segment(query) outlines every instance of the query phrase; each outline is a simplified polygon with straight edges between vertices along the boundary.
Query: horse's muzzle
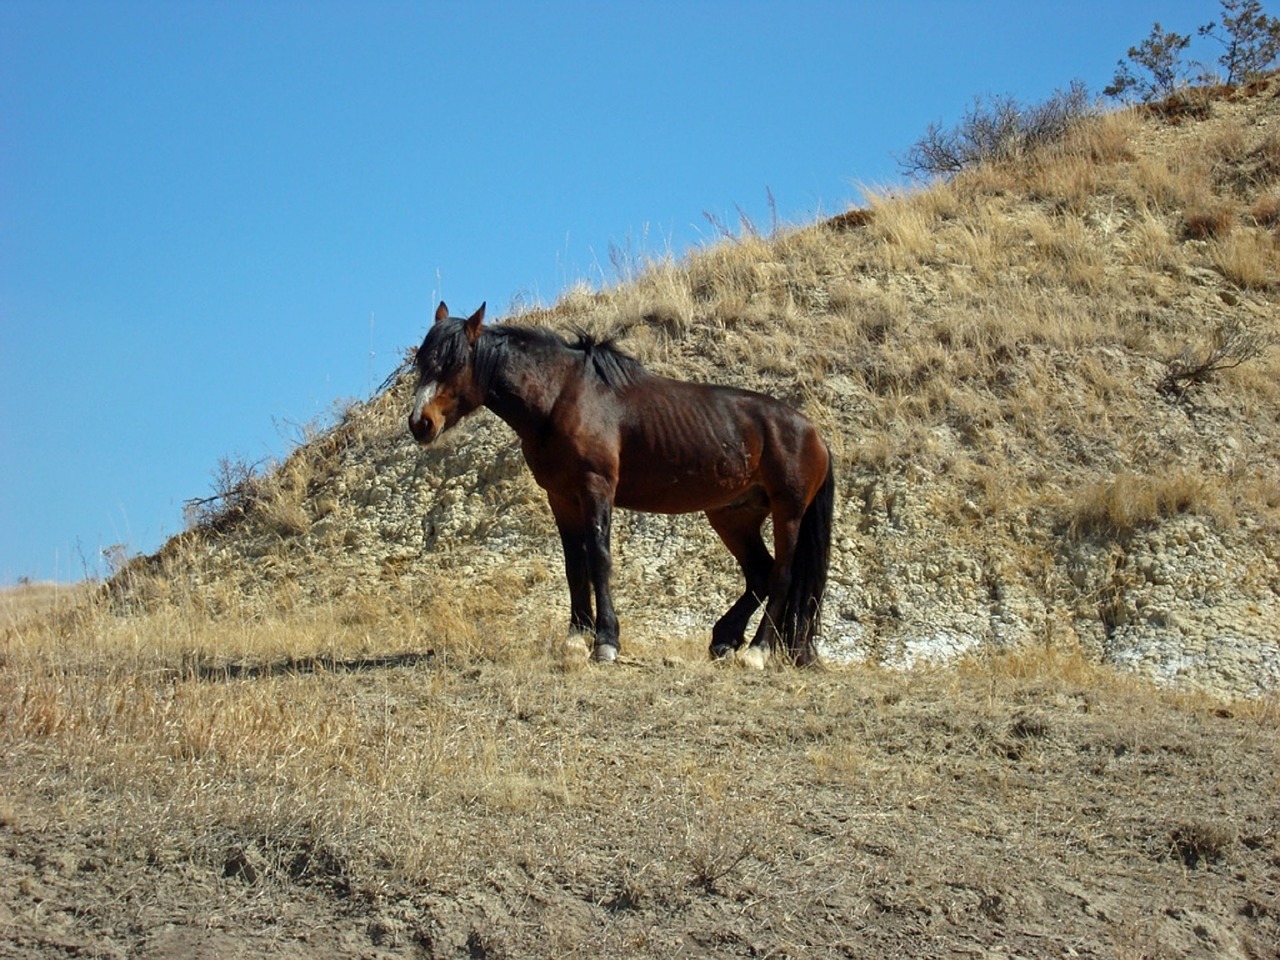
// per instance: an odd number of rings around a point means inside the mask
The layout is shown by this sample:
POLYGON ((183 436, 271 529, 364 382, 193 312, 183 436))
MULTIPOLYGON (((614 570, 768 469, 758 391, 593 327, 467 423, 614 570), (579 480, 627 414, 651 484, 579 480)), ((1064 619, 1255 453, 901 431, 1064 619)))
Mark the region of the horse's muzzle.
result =
POLYGON ((411 414, 408 419, 410 432, 418 443, 424 445, 432 443, 438 436, 440 432, 436 424, 431 418, 421 416, 417 414, 411 414))

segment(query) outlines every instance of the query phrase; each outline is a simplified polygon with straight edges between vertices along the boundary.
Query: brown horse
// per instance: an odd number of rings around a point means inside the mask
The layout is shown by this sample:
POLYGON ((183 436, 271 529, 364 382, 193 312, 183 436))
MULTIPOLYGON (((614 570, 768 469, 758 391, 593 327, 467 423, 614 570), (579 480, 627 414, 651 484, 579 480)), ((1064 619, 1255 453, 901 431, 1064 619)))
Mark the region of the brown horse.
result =
POLYGON ((767 395, 724 386, 694 384, 656 376, 612 344, 583 335, 573 344, 546 329, 507 325, 483 326, 484 304, 469 319, 451 318, 443 301, 416 356, 419 381, 408 426, 416 440, 426 445, 478 407, 486 406, 515 430, 536 481, 546 491, 563 545, 571 605, 570 630, 594 635, 594 660, 611 661, 618 655, 619 631, 611 595, 611 513, 614 506, 658 513, 702 512, 743 570, 746 591, 713 626, 710 654, 719 659, 741 649, 749 619, 763 601, 766 609, 743 660, 762 667, 769 653, 784 651, 795 664, 813 663, 829 560, 834 491, 831 454, 813 425, 796 410, 767 395), (767 517, 773 520, 773 556, 760 533, 767 517))

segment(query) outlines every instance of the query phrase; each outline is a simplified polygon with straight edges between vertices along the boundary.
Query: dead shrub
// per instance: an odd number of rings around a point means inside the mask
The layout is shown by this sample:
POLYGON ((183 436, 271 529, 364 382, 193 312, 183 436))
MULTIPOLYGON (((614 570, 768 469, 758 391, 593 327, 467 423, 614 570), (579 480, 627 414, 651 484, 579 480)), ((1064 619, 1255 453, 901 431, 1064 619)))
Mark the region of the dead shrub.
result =
POLYGON ((825 226, 837 231, 851 231, 867 226, 872 220, 874 215, 872 211, 864 208, 854 208, 825 220, 825 226))
POLYGON ((1203 820, 1197 820, 1176 825, 1169 833, 1169 846, 1171 851, 1188 869, 1195 869, 1203 863, 1218 863, 1225 858, 1236 841, 1236 832, 1227 825, 1203 820))
POLYGON ((1280 226, 1280 194, 1273 193, 1261 196, 1256 200, 1250 210, 1250 216, 1256 225, 1265 228, 1272 228, 1280 226))
POLYGON ((1018 161, 1036 151, 1051 147, 1060 147, 1076 127, 1094 115, 1096 108, 1084 84, 1075 80, 1066 91, 1058 90, 1043 103, 1026 105, 1008 96, 976 97, 960 123, 950 129, 931 123, 924 136, 910 147, 898 163, 904 172, 914 178, 952 177, 964 170, 981 165, 1018 161))
POLYGON ((1221 323, 1215 328, 1208 343, 1200 346, 1186 346, 1177 356, 1166 359, 1166 372, 1157 385, 1157 390, 1163 395, 1172 399, 1182 399, 1190 388, 1205 382, 1215 373, 1236 367, 1262 356, 1270 343, 1270 338, 1248 327, 1240 320, 1233 318, 1221 323))

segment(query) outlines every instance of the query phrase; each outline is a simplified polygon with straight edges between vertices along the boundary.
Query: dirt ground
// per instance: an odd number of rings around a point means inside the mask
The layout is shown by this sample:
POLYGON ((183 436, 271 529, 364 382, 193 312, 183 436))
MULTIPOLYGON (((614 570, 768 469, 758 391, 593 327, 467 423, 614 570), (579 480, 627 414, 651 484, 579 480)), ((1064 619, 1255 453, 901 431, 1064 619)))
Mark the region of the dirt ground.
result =
MULTIPOLYGON (((238 832, 231 822, 166 826, 161 840, 129 817, 129 794, 148 785, 68 779, 69 752, 47 737, 6 745, 0 778, 0 958, 75 957, 201 958, 272 957, 1280 957, 1280 719, 1275 702, 1227 705, 1165 693, 1058 656, 1021 656, 904 673, 858 669, 748 671, 654 656, 601 667, 430 660, 361 670, 281 671, 281 686, 342 684, 342 702, 354 712, 399 711, 406 732, 429 701, 444 699, 485 736, 493 761, 459 788, 434 794, 425 805, 385 812, 426 845, 413 861, 353 837, 238 832)), ((259 671, 233 671, 201 683, 263 684, 259 671)))

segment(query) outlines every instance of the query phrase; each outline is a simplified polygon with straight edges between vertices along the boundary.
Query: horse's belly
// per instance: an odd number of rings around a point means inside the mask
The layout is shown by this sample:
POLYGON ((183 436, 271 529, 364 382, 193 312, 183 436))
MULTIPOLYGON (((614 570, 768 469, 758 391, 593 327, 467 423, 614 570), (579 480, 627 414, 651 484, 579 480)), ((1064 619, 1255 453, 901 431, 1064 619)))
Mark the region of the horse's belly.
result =
POLYGON ((664 463, 653 459, 631 464, 625 457, 620 466, 615 502, 620 507, 658 513, 682 513, 714 509, 739 500, 752 485, 746 463, 727 459, 695 464, 664 463))

